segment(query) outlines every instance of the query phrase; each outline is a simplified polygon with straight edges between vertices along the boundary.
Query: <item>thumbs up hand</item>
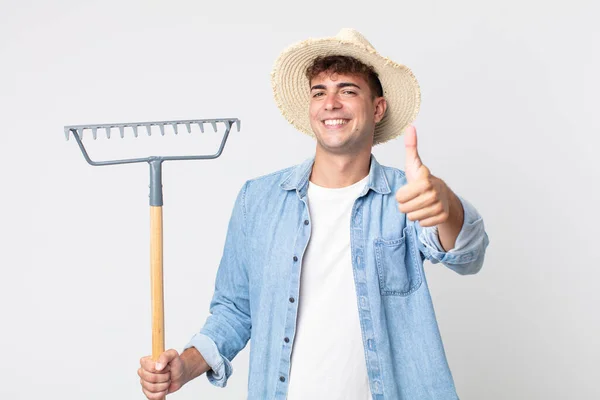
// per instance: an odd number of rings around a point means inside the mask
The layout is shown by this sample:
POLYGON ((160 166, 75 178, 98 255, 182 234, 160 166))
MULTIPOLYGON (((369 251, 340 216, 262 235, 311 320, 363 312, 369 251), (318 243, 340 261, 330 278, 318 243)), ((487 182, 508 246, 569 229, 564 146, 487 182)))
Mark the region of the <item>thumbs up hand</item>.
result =
MULTIPOLYGON (((417 150, 417 138, 415 126, 410 125, 405 131, 406 164, 405 169, 407 183, 396 192, 399 210, 407 215, 408 220, 417 221, 423 227, 429 227, 442 224, 449 220, 451 212, 455 208, 458 200, 461 209, 460 201, 445 182, 431 174, 430 170, 423 164, 417 150)), ((462 214, 460 217, 462 226, 462 214)))

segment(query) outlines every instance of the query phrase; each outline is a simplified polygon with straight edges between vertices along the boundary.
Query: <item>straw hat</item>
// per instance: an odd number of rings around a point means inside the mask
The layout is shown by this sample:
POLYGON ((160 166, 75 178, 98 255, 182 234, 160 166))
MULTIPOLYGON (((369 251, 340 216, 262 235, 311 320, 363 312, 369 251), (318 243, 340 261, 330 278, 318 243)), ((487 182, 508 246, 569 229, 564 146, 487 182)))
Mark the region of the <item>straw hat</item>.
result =
POLYGON ((302 132, 314 137, 309 118, 309 83, 304 73, 316 56, 341 55, 351 56, 374 68, 378 74, 388 106, 385 116, 375 127, 374 145, 388 141, 402 134, 404 129, 416 118, 420 104, 420 90, 416 78, 408 67, 381 56, 360 33, 352 29, 343 29, 334 37, 315 39, 313 38, 294 44, 283 51, 276 61, 270 77, 276 103, 284 117, 295 127, 302 132))

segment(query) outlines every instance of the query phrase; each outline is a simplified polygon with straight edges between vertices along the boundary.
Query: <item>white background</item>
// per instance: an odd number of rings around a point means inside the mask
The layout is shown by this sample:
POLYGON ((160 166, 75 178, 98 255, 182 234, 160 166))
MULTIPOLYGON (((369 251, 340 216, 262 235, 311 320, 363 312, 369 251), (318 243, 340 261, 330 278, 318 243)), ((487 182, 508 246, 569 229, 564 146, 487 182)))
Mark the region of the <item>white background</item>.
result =
MULTIPOLYGON (((164 164, 164 221, 166 345, 179 350, 205 322, 233 201, 244 181, 303 161, 314 152, 314 141, 291 127, 280 114, 272 98, 269 73, 279 52, 292 43, 311 37, 334 36, 342 26, 360 30, 381 54, 411 67, 422 88, 422 109, 416 121, 421 156, 428 167, 457 193, 469 200, 482 213, 491 242, 481 273, 463 278, 442 266, 427 264, 426 270, 447 354, 461 399, 599 399, 600 272, 596 264, 600 202, 598 153, 600 72, 598 8, 592 1, 484 1, 336 2, 48 1, 1 1, 0 6, 0 154, 1 262, 0 399, 143 399, 136 373, 140 357, 150 353, 148 165, 142 164, 93 168, 85 162, 74 140, 64 141, 63 125, 192 118, 240 117, 242 131, 233 133, 221 159, 164 164)), ((100 160, 172 145, 174 153, 190 154, 204 149, 184 135, 120 140, 114 131, 112 140, 86 141, 100 160)), ((242 399, 247 393, 248 347, 234 359, 234 373, 225 389, 214 388, 203 376, 170 397, 178 399, 242 399)), ((374 153, 382 164, 405 168, 403 138, 375 148, 374 153)))

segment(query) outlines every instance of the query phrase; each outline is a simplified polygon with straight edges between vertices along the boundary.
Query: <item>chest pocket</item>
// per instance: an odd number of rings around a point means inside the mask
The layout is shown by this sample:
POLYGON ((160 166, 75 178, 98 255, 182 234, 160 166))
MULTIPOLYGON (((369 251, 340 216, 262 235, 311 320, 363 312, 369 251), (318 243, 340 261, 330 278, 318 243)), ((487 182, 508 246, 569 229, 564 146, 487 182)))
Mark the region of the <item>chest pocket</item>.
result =
POLYGON ((412 239, 411 232, 412 227, 408 226, 402 230, 402 237, 394 240, 388 240, 380 238, 374 240, 376 264, 379 279, 381 295, 389 295, 406 296, 412 293, 420 287, 422 280, 419 263, 415 253, 416 251, 415 246, 411 245, 410 240, 412 239))

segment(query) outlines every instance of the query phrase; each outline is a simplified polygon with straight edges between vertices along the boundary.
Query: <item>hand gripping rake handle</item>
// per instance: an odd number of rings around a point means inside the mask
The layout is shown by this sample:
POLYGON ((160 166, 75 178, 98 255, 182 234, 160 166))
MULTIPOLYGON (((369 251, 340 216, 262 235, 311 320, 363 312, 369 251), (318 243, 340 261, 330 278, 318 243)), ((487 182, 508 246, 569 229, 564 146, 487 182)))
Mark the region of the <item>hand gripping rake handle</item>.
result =
POLYGON ((212 119, 165 121, 111 124, 75 125, 64 127, 67 141, 69 137, 69 132, 73 134, 84 157, 89 164, 96 166, 148 162, 150 166, 150 228, 151 280, 152 328, 152 357, 155 362, 165 349, 164 340, 164 307, 163 274, 163 240, 162 207, 163 203, 162 188, 162 162, 173 160, 189 160, 212 159, 219 157, 223 150, 232 126, 235 122, 238 132, 240 128, 240 120, 236 118, 228 118, 224 119, 212 119), (215 154, 209 155, 179 156, 153 156, 144 158, 98 161, 91 160, 82 142, 84 130, 91 130, 95 141, 98 129, 104 129, 109 139, 112 128, 119 128, 121 138, 124 138, 124 129, 128 127, 132 128, 135 136, 139 136, 137 129, 140 125, 146 127, 147 133, 151 136, 151 125, 158 126, 163 136, 165 132, 164 126, 172 126, 176 135, 178 131, 178 125, 186 125, 188 132, 191 132, 191 124, 198 124, 202 133, 204 131, 203 123, 210 123, 217 133, 217 124, 221 123, 225 124, 226 130, 219 148, 215 154))

